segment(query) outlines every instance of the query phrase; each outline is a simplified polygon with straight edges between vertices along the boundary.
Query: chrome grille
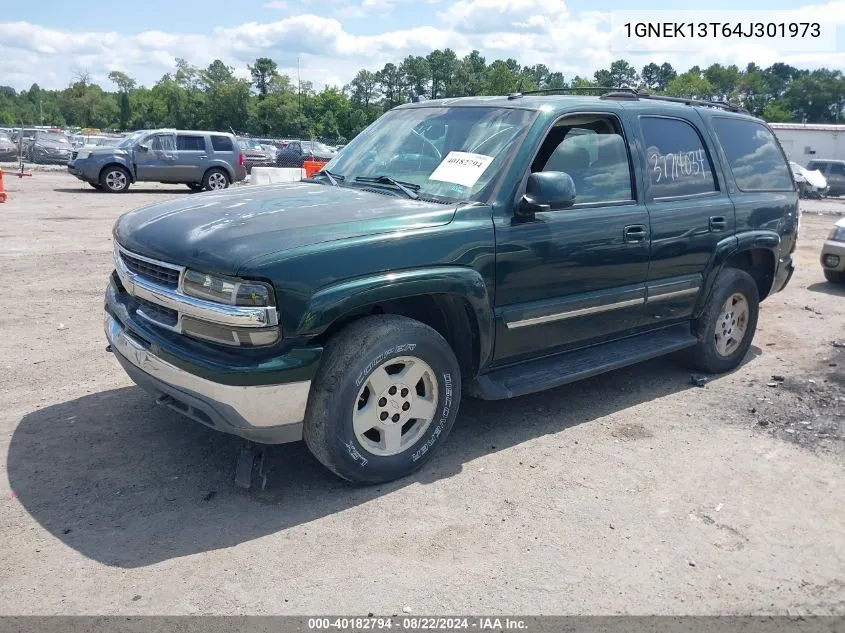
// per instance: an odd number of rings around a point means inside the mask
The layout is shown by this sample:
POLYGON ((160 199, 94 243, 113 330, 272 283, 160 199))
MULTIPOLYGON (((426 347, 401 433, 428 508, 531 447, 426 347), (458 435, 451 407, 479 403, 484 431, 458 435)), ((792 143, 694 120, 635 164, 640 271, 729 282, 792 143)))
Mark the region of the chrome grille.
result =
POLYGON ((125 251, 121 250, 120 255, 126 267, 132 272, 149 280, 171 288, 176 288, 178 285, 180 273, 178 269, 170 268, 147 261, 133 256, 125 251))

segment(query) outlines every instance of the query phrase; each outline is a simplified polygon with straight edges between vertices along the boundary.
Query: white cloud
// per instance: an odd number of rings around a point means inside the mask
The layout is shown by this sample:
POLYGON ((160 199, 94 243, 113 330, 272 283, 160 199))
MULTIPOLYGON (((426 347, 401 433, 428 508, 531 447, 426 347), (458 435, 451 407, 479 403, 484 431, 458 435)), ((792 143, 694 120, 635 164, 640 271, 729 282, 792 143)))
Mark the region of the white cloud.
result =
POLYGON ((289 7, 289 2, 282 0, 273 0, 269 2, 265 2, 262 6, 268 9, 287 10, 289 7))
MULTIPOLYGON (((364 35, 355 34, 338 18, 302 13, 267 22, 248 22, 232 26, 219 26, 207 35, 152 30, 136 34, 111 31, 72 32, 25 22, 0 23, 0 57, 3 61, 3 82, 21 90, 36 82, 47 88, 65 87, 77 72, 89 72, 93 80, 107 86, 107 72, 119 69, 137 78, 140 83, 150 85, 175 68, 175 59, 182 56, 197 66, 205 66, 218 57, 245 76, 246 66, 260 56, 272 57, 283 72, 295 76, 299 57, 302 78, 317 86, 346 84, 360 68, 378 69, 388 62, 397 62, 409 55, 424 55, 436 48, 451 47, 460 57, 477 48, 489 60, 512 57, 524 64, 541 63, 570 75, 591 76, 595 70, 622 56, 638 67, 647 63, 668 61, 681 71, 695 64, 705 66, 713 62, 745 64, 751 61, 763 66, 780 61, 805 67, 824 66, 835 68, 845 66, 845 53, 784 55, 763 46, 721 48, 695 53, 615 53, 610 50, 609 12, 594 11, 573 15, 562 0, 460 0, 444 8, 429 20, 415 20, 416 26, 364 35)), ((412 0, 358 0, 340 7, 378 15, 391 6, 412 0)), ((839 14, 845 22, 845 3, 839 0, 805 9, 806 15, 826 15, 828 24, 839 14)), ((297 5, 289 1, 288 8, 294 10, 297 5)))

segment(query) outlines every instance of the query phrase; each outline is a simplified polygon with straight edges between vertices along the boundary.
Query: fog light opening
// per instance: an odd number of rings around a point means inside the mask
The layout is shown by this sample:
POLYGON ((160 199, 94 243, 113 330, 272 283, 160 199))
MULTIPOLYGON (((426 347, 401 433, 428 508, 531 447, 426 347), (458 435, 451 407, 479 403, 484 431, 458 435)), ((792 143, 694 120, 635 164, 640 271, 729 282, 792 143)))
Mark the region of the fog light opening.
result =
POLYGON ((824 266, 830 268, 834 268, 838 266, 840 262, 840 259, 838 255, 827 254, 824 258, 824 266))

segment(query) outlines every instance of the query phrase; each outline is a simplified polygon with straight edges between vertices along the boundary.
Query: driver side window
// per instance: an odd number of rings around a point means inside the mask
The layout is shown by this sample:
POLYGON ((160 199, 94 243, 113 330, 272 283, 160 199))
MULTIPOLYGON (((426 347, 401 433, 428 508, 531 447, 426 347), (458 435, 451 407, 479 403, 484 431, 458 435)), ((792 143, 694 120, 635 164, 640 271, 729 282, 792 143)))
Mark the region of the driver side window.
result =
POLYGON ((557 171, 569 174, 575 185, 576 195, 575 204, 629 201, 633 199, 632 172, 626 144, 617 120, 611 118, 578 116, 564 119, 552 128, 542 146, 532 166, 532 171, 557 171))
POLYGON ((176 143, 174 135, 162 134, 158 134, 149 139, 148 143, 151 149, 155 151, 163 151, 167 152, 176 150, 176 143))

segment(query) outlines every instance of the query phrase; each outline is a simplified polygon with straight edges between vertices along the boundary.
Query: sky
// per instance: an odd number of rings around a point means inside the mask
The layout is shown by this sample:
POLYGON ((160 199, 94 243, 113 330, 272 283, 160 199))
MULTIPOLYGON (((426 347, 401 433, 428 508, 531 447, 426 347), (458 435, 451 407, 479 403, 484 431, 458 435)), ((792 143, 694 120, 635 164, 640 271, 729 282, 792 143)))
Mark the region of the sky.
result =
MULTIPOLYGON (((589 75, 618 58, 629 59, 638 69, 647 63, 669 61, 679 70, 716 63, 745 65, 752 61, 764 67, 778 61, 804 68, 828 67, 845 70, 845 0, 802 4, 801 0, 708 0, 706 8, 718 16, 733 8, 758 12, 761 20, 771 19, 773 9, 792 10, 792 16, 821 21, 828 29, 832 24, 838 37, 834 52, 778 52, 776 46, 753 42, 733 45, 703 42, 702 50, 681 52, 655 46, 648 52, 631 53, 611 49, 610 11, 666 9, 669 3, 646 0, 497 0, 325 0, 313 3, 291 0, 139 0, 110 5, 99 0, 44 0, 31 4, 17 0, 0 0, 0 84, 24 90, 36 82, 43 88, 65 88, 79 73, 88 73, 93 81, 114 90, 106 77, 111 70, 121 70, 148 87, 175 68, 175 58, 181 57, 198 66, 205 66, 218 57, 234 68, 239 76, 248 77, 247 65, 262 55, 274 59, 282 72, 295 78, 299 65, 302 81, 311 81, 315 87, 346 85, 360 68, 378 70, 387 62, 399 63, 406 55, 424 55, 436 48, 452 48, 460 57, 477 48, 489 61, 513 57, 523 64, 543 63, 568 77, 589 75)), ((672 2, 678 9, 691 6, 672 2)))

